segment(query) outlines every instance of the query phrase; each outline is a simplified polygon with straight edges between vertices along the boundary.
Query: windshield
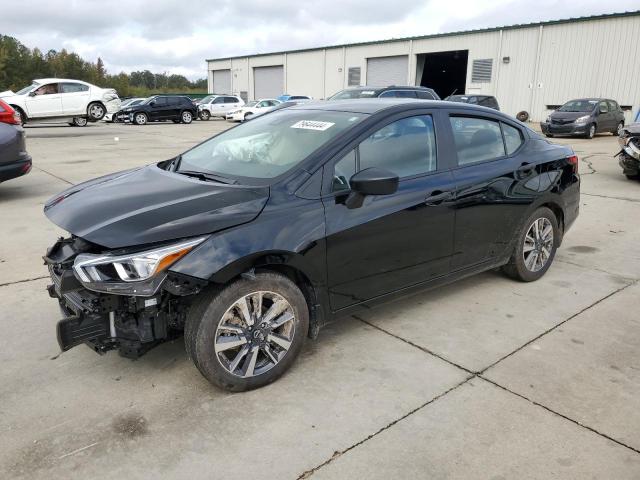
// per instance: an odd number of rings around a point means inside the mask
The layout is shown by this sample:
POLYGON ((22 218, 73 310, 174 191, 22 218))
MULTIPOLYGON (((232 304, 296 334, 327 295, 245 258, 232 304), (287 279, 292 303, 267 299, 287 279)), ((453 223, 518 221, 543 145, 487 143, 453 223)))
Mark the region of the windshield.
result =
POLYGON ((566 112, 591 112, 595 107, 598 101, 594 100, 573 100, 566 103, 561 107, 560 106, 559 111, 566 112))
POLYGON ((254 107, 259 102, 255 101, 251 101, 247 103, 243 106, 248 107, 254 107))
POLYGON ((16 95, 23 95, 30 91, 34 88, 40 85, 36 82, 34 82, 34 83, 26 87, 25 87, 17 92, 16 91, 16 95))
POLYGON ((339 92, 330 97, 328 100, 352 99, 361 98, 371 98, 375 96, 375 90, 368 89, 347 89, 339 92))
POLYGON ((143 101, 142 104, 146 105, 153 101, 158 97, 156 96, 152 96, 143 101))
POLYGON ((452 95, 448 97, 447 96, 446 100, 449 101, 457 102, 468 103, 469 99, 469 97, 468 96, 460 95, 452 95))
POLYGON ((274 178, 286 172, 337 135, 360 122, 366 115, 347 112, 312 110, 296 110, 284 109, 255 119, 222 133, 187 152, 182 155, 178 171, 194 171, 217 174, 227 176, 265 179, 274 178))
POLYGON ((199 103, 205 104, 206 103, 210 103, 208 102, 217 96, 218 95, 209 95, 199 100, 199 103))

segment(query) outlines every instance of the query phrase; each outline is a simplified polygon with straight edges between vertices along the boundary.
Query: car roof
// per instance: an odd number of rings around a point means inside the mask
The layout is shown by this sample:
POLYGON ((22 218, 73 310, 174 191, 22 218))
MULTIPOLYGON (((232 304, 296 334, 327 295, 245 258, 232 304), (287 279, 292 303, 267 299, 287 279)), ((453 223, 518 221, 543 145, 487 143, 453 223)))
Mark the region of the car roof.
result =
POLYGON ((333 100, 308 102, 290 107, 291 110, 315 110, 338 111, 355 113, 372 114, 395 107, 398 111, 409 110, 415 108, 429 108, 466 109, 490 113, 493 115, 499 114, 505 117, 510 118, 505 115, 493 109, 485 107, 462 103, 456 103, 442 100, 421 100, 405 98, 372 98, 370 99, 340 100, 333 100))
POLYGON ((42 78, 40 79, 34 79, 33 82, 40 83, 66 82, 70 82, 79 83, 92 86, 92 84, 90 84, 84 81, 75 79, 55 78, 42 78))

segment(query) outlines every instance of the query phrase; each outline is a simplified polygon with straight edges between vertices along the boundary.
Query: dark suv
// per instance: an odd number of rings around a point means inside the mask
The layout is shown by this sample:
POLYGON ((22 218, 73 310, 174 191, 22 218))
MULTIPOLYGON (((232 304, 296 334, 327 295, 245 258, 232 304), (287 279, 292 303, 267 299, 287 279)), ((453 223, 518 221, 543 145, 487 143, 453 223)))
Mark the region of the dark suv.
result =
POLYGON ((351 99, 374 98, 407 98, 412 99, 441 100, 435 91, 427 87, 411 86, 399 86, 394 85, 385 87, 371 87, 365 86, 348 88, 340 91, 326 100, 342 100, 351 99))
POLYGON ((463 103, 488 107, 499 111, 500 110, 498 102, 496 98, 492 96, 482 95, 451 95, 444 100, 449 101, 463 103))
POLYGON ((183 96, 160 95, 150 97, 142 103, 137 105, 128 107, 121 110, 115 115, 119 122, 129 122, 139 125, 144 125, 149 122, 156 121, 172 120, 175 123, 183 123, 187 124, 191 123, 197 114, 197 108, 189 97, 183 96))
POLYGON ((579 209, 578 159, 568 146, 554 145, 513 118, 490 109, 463 104, 388 99, 307 103, 272 112, 223 132, 171 159, 74 185, 45 203, 45 216, 70 234, 58 240, 45 255, 52 281, 47 292, 58 301, 64 318, 58 322, 58 340, 63 351, 85 342, 99 354, 114 349, 133 359, 184 331, 186 352, 203 375, 217 386, 236 391, 259 387, 275 380, 292 365, 307 336, 315 337, 323 324, 419 289, 436 287, 498 266, 516 280, 533 282, 544 275, 579 209))
POLYGON ((607 132, 617 135, 624 126, 624 114, 618 103, 614 100, 597 98, 587 98, 568 101, 550 115, 545 121, 540 124, 542 132, 548 137, 559 135, 583 136, 590 139, 594 137, 596 133, 607 132))

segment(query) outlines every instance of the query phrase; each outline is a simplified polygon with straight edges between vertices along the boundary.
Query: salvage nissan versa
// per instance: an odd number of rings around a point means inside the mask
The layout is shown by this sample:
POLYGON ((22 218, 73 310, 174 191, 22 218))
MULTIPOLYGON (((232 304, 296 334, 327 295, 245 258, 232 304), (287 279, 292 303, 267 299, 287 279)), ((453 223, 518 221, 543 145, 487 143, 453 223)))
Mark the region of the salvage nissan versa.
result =
POLYGON ((579 213, 578 159, 570 148, 553 144, 512 118, 491 109, 449 102, 374 99, 330 102, 292 106, 227 130, 174 158, 159 163, 98 178, 70 188, 45 203, 45 215, 71 234, 53 244, 44 257, 53 281, 47 292, 59 302, 63 316, 56 329, 62 350, 84 343, 100 354, 115 348, 125 357, 137 358, 153 347, 184 332, 186 351, 205 378, 224 389, 239 391, 264 386, 282 375, 296 359, 306 336, 315 337, 322 324, 384 300, 498 267, 519 281, 537 281, 549 268, 564 235, 579 213))

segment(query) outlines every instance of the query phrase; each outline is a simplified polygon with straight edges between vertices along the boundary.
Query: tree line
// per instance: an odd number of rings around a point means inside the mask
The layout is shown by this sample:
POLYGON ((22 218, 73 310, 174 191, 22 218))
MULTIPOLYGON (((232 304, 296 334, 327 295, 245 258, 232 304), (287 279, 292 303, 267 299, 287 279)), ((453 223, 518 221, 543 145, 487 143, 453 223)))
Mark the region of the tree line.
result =
POLYGON ((207 79, 200 79, 193 82, 182 75, 159 73, 153 73, 147 70, 112 75, 107 73, 101 57, 95 63, 84 60, 77 54, 64 49, 60 51, 50 50, 44 54, 39 48, 30 49, 13 37, 0 35, 0 91, 11 90, 16 91, 30 84, 33 79, 51 77, 82 80, 103 87, 116 89, 121 97, 137 96, 144 97, 159 93, 207 93, 207 79))

